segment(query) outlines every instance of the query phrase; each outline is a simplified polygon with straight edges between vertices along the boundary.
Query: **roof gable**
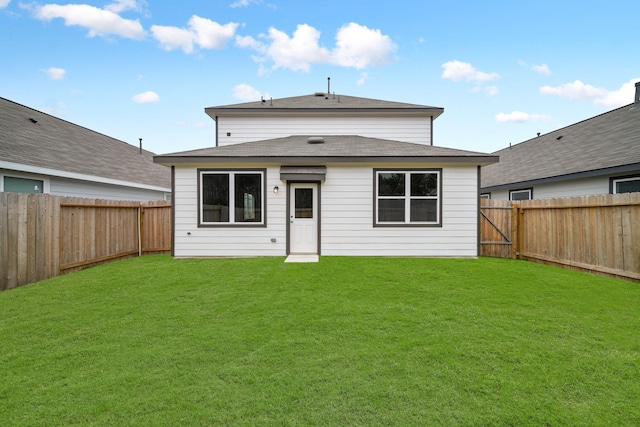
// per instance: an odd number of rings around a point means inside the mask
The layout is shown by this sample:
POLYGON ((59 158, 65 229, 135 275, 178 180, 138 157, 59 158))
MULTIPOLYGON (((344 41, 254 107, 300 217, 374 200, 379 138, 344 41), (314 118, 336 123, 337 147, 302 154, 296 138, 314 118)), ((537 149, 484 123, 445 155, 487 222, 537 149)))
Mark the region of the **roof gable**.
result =
POLYGON ((0 160, 7 162, 80 174, 166 188, 170 188, 170 169, 153 163, 153 153, 133 146, 129 144, 6 99, 0 97, 0 160))
POLYGON ((482 171, 482 188, 489 188, 550 178, 566 176, 600 170, 604 173, 609 169, 627 165, 640 164, 640 108, 631 108, 631 104, 619 108, 495 152, 501 158, 499 163, 484 167, 482 171))

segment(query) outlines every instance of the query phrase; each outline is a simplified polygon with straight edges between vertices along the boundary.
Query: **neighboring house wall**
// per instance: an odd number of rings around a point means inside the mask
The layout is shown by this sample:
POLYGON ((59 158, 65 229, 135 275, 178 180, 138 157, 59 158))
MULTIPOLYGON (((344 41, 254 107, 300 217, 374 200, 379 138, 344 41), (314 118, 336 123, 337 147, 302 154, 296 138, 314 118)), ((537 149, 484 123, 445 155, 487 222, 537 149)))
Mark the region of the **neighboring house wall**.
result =
MULTIPOLYGON (((611 179, 623 176, 634 175, 633 173, 625 173, 621 175, 620 173, 607 175, 548 183, 516 185, 510 188, 490 191, 491 199, 502 200, 509 200, 509 191, 529 188, 533 189, 533 199, 540 199, 564 197, 570 197, 585 196, 611 193, 611 179)), ((640 171, 636 174, 640 175, 640 171)))
POLYGON ((61 196, 91 198, 113 200, 149 201, 156 200, 165 200, 169 197, 170 193, 159 189, 148 188, 148 189, 119 185, 53 176, 42 174, 37 174, 4 169, 0 169, 0 191, 7 191, 4 187, 5 177, 13 177, 17 178, 42 181, 43 185, 41 193, 61 196))
MULTIPOLYGON (((374 168, 394 169, 394 163, 359 165, 355 167, 340 164, 327 164, 326 180, 321 185, 320 219, 321 227, 321 255, 448 256, 469 257, 478 256, 478 200, 477 196, 478 174, 477 166, 407 164, 395 165, 399 171, 411 168, 442 168, 442 192, 442 227, 411 227, 373 226, 374 192, 374 168)), ((218 256, 285 256, 287 246, 287 199, 286 184, 280 180, 280 164, 225 164, 225 168, 266 168, 266 227, 230 227, 198 228, 198 176, 196 167, 175 167, 175 235, 174 256, 179 257, 218 256), (277 195, 272 192, 274 185, 281 189, 277 195)))
POLYGON ((423 116, 417 117, 390 117, 382 115, 375 117, 360 117, 343 114, 339 116, 321 116, 285 117, 281 116, 255 117, 234 117, 224 116, 218 117, 217 124, 218 139, 216 143, 220 146, 297 135, 356 135, 429 145, 432 145, 431 136, 431 121, 423 116))

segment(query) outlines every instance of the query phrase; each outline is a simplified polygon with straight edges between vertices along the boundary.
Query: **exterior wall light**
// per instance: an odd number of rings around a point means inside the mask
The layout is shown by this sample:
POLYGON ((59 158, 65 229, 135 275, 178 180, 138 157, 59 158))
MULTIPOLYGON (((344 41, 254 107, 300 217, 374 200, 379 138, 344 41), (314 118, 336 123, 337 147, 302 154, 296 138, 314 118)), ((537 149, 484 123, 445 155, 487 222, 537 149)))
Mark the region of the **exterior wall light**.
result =
POLYGON ((274 186, 273 191, 274 194, 278 194, 279 190, 279 187, 278 186, 274 186))

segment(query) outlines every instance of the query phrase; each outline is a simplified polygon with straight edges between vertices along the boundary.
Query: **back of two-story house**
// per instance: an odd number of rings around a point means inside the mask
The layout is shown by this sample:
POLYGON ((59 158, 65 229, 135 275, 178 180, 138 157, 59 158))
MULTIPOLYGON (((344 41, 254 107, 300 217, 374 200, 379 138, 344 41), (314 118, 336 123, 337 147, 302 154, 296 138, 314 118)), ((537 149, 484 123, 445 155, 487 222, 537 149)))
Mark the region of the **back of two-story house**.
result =
POLYGON ((496 156, 432 146, 433 122, 443 112, 442 108, 323 93, 207 108, 206 112, 216 123, 216 147, 157 156, 155 161, 172 167, 174 198, 174 257, 212 256, 282 256, 292 254, 424 256, 453 256, 472 257, 478 255, 478 195, 480 166, 497 161, 496 156))

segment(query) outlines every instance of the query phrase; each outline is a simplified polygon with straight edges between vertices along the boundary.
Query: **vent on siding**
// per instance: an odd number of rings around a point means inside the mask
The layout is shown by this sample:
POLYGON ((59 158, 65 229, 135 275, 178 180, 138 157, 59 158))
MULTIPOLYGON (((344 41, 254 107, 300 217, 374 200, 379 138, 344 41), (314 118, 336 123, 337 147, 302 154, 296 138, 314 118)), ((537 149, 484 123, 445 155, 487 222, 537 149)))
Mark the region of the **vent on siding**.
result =
POLYGON ((307 139, 307 143, 310 144, 322 144, 325 142, 323 137, 315 136, 314 137, 310 137, 307 139))

